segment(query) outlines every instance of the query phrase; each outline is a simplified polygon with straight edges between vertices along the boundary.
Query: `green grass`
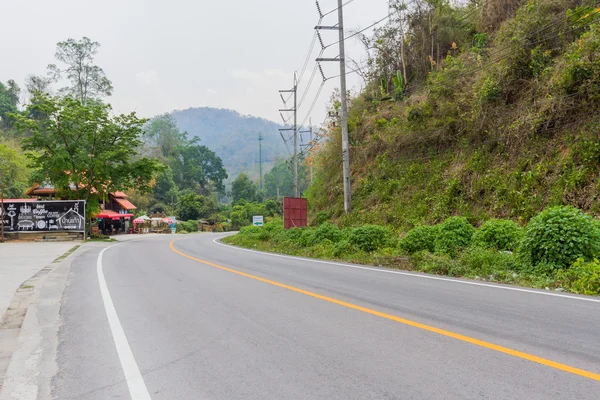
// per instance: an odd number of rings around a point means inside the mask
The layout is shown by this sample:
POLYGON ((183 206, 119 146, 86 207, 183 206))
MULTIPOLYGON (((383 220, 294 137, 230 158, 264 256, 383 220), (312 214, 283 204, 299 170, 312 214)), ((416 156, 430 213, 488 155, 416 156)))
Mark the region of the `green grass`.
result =
MULTIPOLYGON (((524 268, 517 263, 515 255, 509 252, 473 247, 469 247, 463 250, 453 258, 448 255, 432 253, 428 251, 422 251, 411 255, 405 254, 397 248, 391 248, 379 249, 373 252, 365 252, 351 247, 345 252, 335 255, 335 244, 329 243, 304 247, 296 242, 289 240, 274 244, 272 240, 262 240, 258 237, 242 233, 222 238, 223 243, 261 251, 304 257, 399 269, 446 276, 464 278, 487 282, 511 284, 540 289, 555 290, 592 295, 600 295, 600 286, 597 279, 592 281, 593 285, 580 290, 581 283, 569 284, 576 279, 566 280, 558 271, 544 271, 531 268, 524 268)), ((589 273, 584 271, 581 276, 589 273)))
POLYGON ((81 246, 79 245, 77 245, 75 246, 54 260, 53 263, 57 263, 63 260, 73 253, 74 252, 81 246))

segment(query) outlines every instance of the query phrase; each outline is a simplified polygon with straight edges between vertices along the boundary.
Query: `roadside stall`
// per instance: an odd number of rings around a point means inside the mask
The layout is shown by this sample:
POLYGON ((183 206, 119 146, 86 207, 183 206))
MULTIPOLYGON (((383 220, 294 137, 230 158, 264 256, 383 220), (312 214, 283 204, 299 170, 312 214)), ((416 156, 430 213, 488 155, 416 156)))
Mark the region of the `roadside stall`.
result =
POLYGON ((150 229, 150 219, 147 215, 143 215, 133 220, 134 230, 135 233, 149 233, 150 229))

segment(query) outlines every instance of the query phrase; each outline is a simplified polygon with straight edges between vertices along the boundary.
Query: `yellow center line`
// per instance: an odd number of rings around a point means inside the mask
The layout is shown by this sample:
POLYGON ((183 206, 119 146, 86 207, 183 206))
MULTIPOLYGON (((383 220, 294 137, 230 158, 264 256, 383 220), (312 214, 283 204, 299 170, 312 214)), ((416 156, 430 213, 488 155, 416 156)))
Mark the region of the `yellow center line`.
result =
POLYGON ((184 253, 178 250, 172 245, 176 240, 172 240, 169 245, 174 252, 189 259, 229 272, 255 280, 279 287, 352 309, 407 325, 413 327, 485 348, 540 364, 559 370, 580 376, 600 382, 600 374, 567 365, 520 351, 512 349, 474 338, 442 329, 371 309, 312 292, 271 280, 226 267, 200 259, 184 253))

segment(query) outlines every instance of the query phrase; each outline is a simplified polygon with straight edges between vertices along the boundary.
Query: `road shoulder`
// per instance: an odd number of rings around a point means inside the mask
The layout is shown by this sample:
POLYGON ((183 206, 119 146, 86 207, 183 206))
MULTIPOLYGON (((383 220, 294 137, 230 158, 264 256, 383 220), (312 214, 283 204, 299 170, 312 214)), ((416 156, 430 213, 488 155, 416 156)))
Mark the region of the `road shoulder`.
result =
POLYGON ((8 330, 9 334, 3 345, 5 353, 10 361, 7 367, 0 391, 0 400, 17 400, 50 399, 50 382, 56 371, 57 336, 59 327, 59 314, 63 292, 66 286, 72 262, 79 256, 88 250, 90 246, 83 246, 68 255, 59 262, 50 263, 31 278, 24 282, 15 295, 10 308, 17 307, 19 313, 14 316, 8 330))

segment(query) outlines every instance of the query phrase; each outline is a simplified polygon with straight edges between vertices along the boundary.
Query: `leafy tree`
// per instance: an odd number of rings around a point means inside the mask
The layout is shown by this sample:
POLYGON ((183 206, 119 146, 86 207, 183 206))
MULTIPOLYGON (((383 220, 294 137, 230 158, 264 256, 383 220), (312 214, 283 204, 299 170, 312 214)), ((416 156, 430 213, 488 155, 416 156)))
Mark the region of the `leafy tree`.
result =
POLYGON ((191 220, 206 219, 215 214, 218 210, 218 206, 216 201, 214 198, 202 196, 197 194, 191 190, 186 190, 180 194, 177 212, 178 218, 182 220, 191 220))
POLYGON ((78 41, 71 38, 57 44, 57 50, 55 54, 56 59, 67 66, 62 69, 53 64, 49 65, 48 69, 54 80, 58 80, 65 74, 71 85, 60 90, 61 94, 69 95, 79 100, 82 104, 86 104, 89 100, 99 100, 101 96, 111 96, 113 88, 111 81, 106 77, 103 69, 94 64, 94 58, 99 51, 100 43, 91 41, 88 37, 84 37, 78 41))
POLYGON ((26 165, 26 159, 19 151, 6 144, 0 144, 0 196, 11 198, 16 198, 21 197, 27 187, 29 171, 26 165))
POLYGON ((238 206, 234 206, 230 216, 232 225, 233 227, 238 229, 242 227, 250 224, 248 213, 245 207, 240 205, 236 205, 238 206))
POLYGON ((32 119, 22 115, 15 115, 15 125, 18 129, 29 132, 31 136, 23 140, 24 146, 33 167, 39 171, 35 177, 38 182, 50 181, 62 196, 87 200, 91 207, 91 201, 110 192, 132 188, 149 192, 152 179, 162 167, 156 160, 145 158, 132 161, 131 155, 140 142, 140 137, 145 120, 138 118, 135 114, 112 116, 110 106, 92 102, 85 104, 71 97, 59 98, 39 94, 34 97, 32 109, 46 117, 40 120, 32 119))
POLYGON ((231 194, 234 202, 243 199, 252 202, 257 200, 258 196, 258 189, 256 184, 244 173, 240 173, 237 178, 233 181, 231 194))
POLYGON ((52 78, 35 75, 29 75, 26 80, 25 85, 28 93, 32 98, 36 93, 49 94, 50 92, 50 86, 52 82, 52 78))
POLYGON ((20 90, 19 86, 15 82, 14 80, 9 80, 5 86, 1 81, 0 84, 0 126, 4 126, 6 128, 10 128, 11 126, 9 114, 16 113, 18 109, 20 90))
POLYGON ((167 158, 176 156, 178 150, 181 146, 185 145, 186 133, 181 133, 173 116, 169 114, 164 114, 153 118, 144 126, 144 140, 146 145, 157 149, 162 157, 167 158))
POLYGON ((176 184, 173 177, 173 171, 167 167, 157 176, 156 182, 153 188, 153 193, 156 200, 170 205, 174 205, 177 201, 178 197, 179 189, 176 184))
MULTIPOLYGON (((271 170, 265 174, 264 178, 265 184, 265 195, 269 198, 274 198, 294 195, 294 188, 293 173, 290 164, 284 160, 278 160, 271 170)), ((298 172, 299 188, 300 193, 304 192, 308 186, 308 182, 307 169, 304 160, 299 160, 298 172)))
POLYGON ((195 138, 178 148, 178 153, 172 164, 175 182, 182 188, 189 188, 200 191, 201 193, 208 194, 213 188, 220 192, 224 192, 224 187, 223 182, 228 176, 221 159, 211 150, 207 147, 199 144, 199 139, 195 138))

